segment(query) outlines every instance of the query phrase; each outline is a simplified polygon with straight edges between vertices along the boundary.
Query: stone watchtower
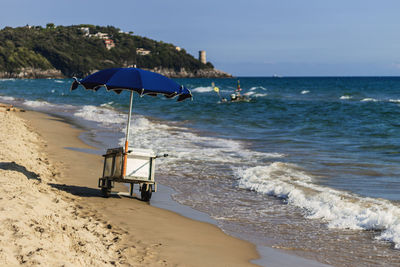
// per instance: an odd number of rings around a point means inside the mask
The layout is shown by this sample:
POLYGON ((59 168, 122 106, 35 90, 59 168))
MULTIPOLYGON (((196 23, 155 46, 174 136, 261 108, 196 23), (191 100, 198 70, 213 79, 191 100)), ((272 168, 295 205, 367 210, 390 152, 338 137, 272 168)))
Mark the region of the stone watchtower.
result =
POLYGON ((202 50, 200 51, 199 52, 199 61, 204 64, 205 64, 207 63, 206 58, 206 51, 202 50))

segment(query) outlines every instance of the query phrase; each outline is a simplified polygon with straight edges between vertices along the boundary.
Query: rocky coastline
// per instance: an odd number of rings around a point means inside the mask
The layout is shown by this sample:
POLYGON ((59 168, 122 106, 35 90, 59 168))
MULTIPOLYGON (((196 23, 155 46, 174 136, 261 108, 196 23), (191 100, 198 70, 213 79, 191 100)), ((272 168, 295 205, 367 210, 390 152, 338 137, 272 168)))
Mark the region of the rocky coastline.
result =
POLYGON ((20 72, 0 72, 0 78, 11 78, 28 79, 32 79, 51 78, 66 78, 62 73, 60 70, 54 69, 48 69, 46 70, 34 68, 23 68, 18 71, 20 72))
POLYGON ((199 69, 195 71, 188 71, 183 68, 178 71, 173 69, 163 68, 156 68, 154 69, 150 69, 150 71, 156 72, 168 77, 173 78, 231 78, 232 76, 231 74, 215 69, 199 69))
MULTIPOLYGON (((177 70, 166 68, 156 68, 152 69, 146 69, 158 73, 171 78, 230 78, 233 76, 231 74, 215 69, 200 69, 193 71, 188 71, 184 68, 177 70)), ((30 79, 53 78, 68 78, 68 76, 63 75, 61 71, 56 69, 47 69, 47 70, 32 68, 23 68, 16 72, 11 73, 7 72, 0 72, 0 78, 7 78, 30 79)))

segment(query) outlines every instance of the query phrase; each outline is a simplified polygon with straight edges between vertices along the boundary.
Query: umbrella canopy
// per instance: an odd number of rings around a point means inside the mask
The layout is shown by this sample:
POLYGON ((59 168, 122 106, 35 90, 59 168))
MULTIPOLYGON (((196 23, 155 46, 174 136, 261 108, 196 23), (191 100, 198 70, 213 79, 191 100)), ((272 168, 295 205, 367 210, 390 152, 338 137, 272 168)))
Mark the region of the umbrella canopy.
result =
POLYGON ((81 84, 85 89, 97 91, 99 89, 103 86, 108 90, 111 90, 119 94, 124 90, 130 91, 130 102, 126 135, 124 159, 123 172, 124 177, 126 173, 126 166, 130 125, 132 106, 133 92, 137 92, 141 95, 149 95, 156 96, 160 94, 164 95, 169 98, 178 96, 178 102, 192 97, 190 90, 178 84, 172 80, 160 74, 136 68, 112 68, 99 71, 80 80, 73 78, 75 79, 71 86, 71 91, 76 89, 81 84))
POLYGON ((111 90, 119 94, 124 90, 129 90, 137 92, 141 95, 146 95, 144 94, 155 96, 159 94, 165 95, 166 97, 171 98, 177 96, 179 101, 192 97, 191 92, 186 88, 178 84, 172 80, 160 74, 136 68, 113 68, 102 70, 88 76, 81 80, 75 79, 71 86, 71 90, 75 90, 81 84, 85 89, 96 91, 103 86, 108 90, 111 90))

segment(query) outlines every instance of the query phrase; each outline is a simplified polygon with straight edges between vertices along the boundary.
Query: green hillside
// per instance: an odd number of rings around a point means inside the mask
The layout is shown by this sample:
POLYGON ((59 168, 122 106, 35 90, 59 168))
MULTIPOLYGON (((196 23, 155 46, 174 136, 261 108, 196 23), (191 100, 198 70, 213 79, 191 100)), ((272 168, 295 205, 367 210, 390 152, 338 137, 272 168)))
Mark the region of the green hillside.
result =
POLYGON ((117 28, 110 26, 105 27, 90 25, 56 26, 50 23, 45 28, 38 26, 29 26, 13 28, 6 27, 0 31, 0 71, 10 74, 17 73, 24 68, 31 68, 44 70, 55 69, 59 70, 67 77, 77 76, 82 77, 96 70, 114 67, 126 67, 136 65, 141 68, 151 69, 156 68, 166 68, 178 71, 182 69, 189 71, 196 71, 202 69, 214 69, 211 63, 203 64, 183 49, 176 48, 173 44, 158 42, 148 38, 137 36, 132 33, 123 33, 117 28), (106 42, 111 42, 110 46, 116 45, 107 49, 106 42))

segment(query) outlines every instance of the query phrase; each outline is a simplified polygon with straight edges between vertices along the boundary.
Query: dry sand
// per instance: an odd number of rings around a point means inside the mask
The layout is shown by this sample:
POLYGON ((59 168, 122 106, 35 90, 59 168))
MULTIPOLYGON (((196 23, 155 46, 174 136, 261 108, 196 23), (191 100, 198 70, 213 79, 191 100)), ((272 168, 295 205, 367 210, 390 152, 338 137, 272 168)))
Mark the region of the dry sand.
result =
MULTIPOLYGON (((91 149, 77 138, 81 130, 74 128, 62 119, 35 112, 20 113, 0 111, 0 228, 0 265, 34 265, 39 264, 49 266, 104 266, 108 265, 141 266, 251 266, 250 260, 258 257, 255 246, 247 242, 228 236, 215 226, 186 218, 175 213, 157 208, 139 200, 115 195, 107 199, 101 197, 96 184, 102 170, 102 160, 100 156, 81 152, 69 148, 91 149)), ((122 186, 116 190, 127 189, 122 186)))
POLYGON ((119 234, 107 229, 107 225, 95 217, 84 217, 79 215, 79 211, 82 207, 68 194, 49 185, 54 182, 57 175, 56 167, 51 164, 41 148, 45 145, 35 132, 29 131, 23 120, 18 117, 13 113, 2 111, 0 115, 0 221, 1 228, 0 249, 0 265, 5 266, 24 264, 31 265, 37 264, 52 265, 106 265, 118 261, 117 242, 119 234))

